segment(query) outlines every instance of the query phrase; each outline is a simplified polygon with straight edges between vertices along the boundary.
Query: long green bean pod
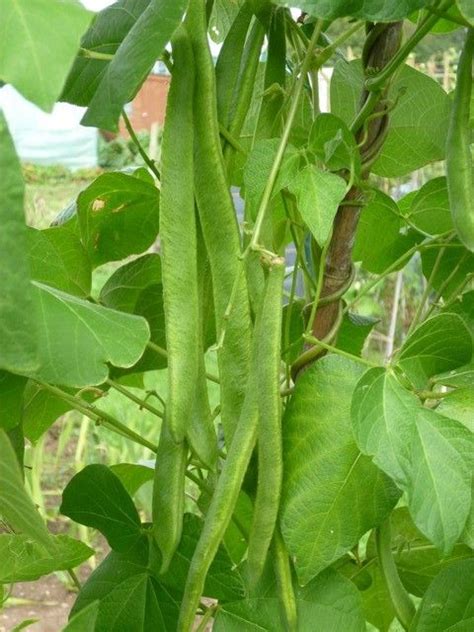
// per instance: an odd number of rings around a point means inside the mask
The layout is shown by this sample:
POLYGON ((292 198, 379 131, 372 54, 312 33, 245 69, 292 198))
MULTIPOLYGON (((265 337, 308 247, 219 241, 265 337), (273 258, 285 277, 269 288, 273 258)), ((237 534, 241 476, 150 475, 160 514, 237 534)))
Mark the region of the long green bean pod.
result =
POLYGON ((193 176, 194 172, 193 153, 193 115, 194 63, 191 43, 184 28, 180 28, 173 39, 172 46, 174 63, 172 80, 169 93, 162 147, 162 173, 160 219, 160 233, 162 253, 162 270, 164 297, 164 305, 168 358, 168 393, 167 418, 170 432, 175 442, 183 441, 194 401, 198 369, 199 330, 196 325, 199 315, 197 268, 197 252, 193 176))
POLYGON ((454 225, 460 240, 467 249, 474 252, 474 185, 473 166, 470 147, 471 138, 470 115, 470 110, 473 76, 474 28, 469 28, 459 62, 457 73, 457 78, 446 148, 446 172, 451 213, 454 225))
MULTIPOLYGON (((263 338, 269 337, 268 324, 274 319, 279 320, 279 316, 275 313, 275 283, 273 279, 267 283, 261 311, 257 316, 253 337, 251 366, 244 404, 237 428, 214 492, 205 520, 202 532, 194 553, 188 574, 178 625, 179 632, 189 632, 192 628, 196 611, 202 592, 207 572, 212 562, 232 516, 246 471, 256 442, 259 412, 258 397, 258 376, 264 359, 259 356, 263 338)), ((280 271, 276 265, 273 273, 280 277, 280 271)), ((273 335, 274 326, 269 328, 273 335)), ((272 278, 272 271, 268 277, 272 278)))
POLYGON ((252 525, 249 540, 248 559, 250 574, 253 581, 257 581, 261 575, 277 521, 280 500, 283 469, 281 421, 280 373, 281 361, 281 325, 283 282, 285 267, 284 259, 277 258, 273 263, 266 282, 264 311, 266 315, 265 334, 260 337, 258 355, 261 360, 261 365, 258 374, 258 397, 259 411, 258 444, 258 484, 252 525))
MULTIPOLYGON (((255 84, 265 32, 264 28, 259 20, 255 19, 253 23, 244 48, 241 63, 240 74, 235 89, 236 93, 234 98, 233 107, 230 112, 229 125, 229 131, 235 138, 239 138, 247 115, 255 88, 255 84)), ((231 157, 235 149, 228 143, 224 150, 224 159, 228 170, 231 163, 231 157)))
POLYGON ((242 54, 246 39, 251 19, 253 14, 248 2, 244 2, 230 29, 224 41, 217 60, 215 69, 217 102, 217 109, 219 122, 227 128, 229 124, 229 114, 231 110, 240 70, 242 54))
POLYGON ((282 537, 278 529, 276 529, 273 543, 273 562, 277 583, 280 606, 284 619, 287 632, 296 632, 297 628, 297 607, 293 584, 289 557, 284 545, 282 537))
POLYGON ((225 326, 225 344, 217 351, 221 384, 221 415, 226 441, 230 444, 243 404, 249 367, 251 323, 245 276, 241 272, 242 265, 239 259, 241 251, 240 236, 235 212, 226 179, 219 134, 217 114, 214 69, 207 38, 205 0, 193 0, 189 7, 185 23, 192 41, 196 66, 196 83, 194 97, 195 161, 195 192, 201 225, 212 271, 217 337, 218 341, 225 326), (233 306, 228 316, 227 309, 230 302, 233 306))
POLYGON ((183 520, 185 492, 185 475, 187 464, 187 455, 188 451, 186 442, 175 443, 167 427, 167 420, 165 419, 162 425, 161 434, 156 459, 153 493, 152 512, 154 536, 162 555, 161 573, 166 571, 181 539, 183 520))

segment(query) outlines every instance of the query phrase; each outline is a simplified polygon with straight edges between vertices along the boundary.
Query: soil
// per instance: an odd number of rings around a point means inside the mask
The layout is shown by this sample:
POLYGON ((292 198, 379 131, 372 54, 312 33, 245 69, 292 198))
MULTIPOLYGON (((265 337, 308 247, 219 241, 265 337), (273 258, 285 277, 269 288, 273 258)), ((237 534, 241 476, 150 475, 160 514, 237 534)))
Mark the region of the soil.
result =
POLYGON ((0 632, 11 632, 15 626, 27 619, 38 619, 38 621, 27 627, 28 632, 60 632, 66 624, 69 611, 75 599, 75 594, 71 591, 55 576, 51 575, 35 582, 18 583, 14 587, 12 593, 14 600, 18 600, 15 605, 11 605, 13 600, 8 601, 8 606, 0 611, 0 632))

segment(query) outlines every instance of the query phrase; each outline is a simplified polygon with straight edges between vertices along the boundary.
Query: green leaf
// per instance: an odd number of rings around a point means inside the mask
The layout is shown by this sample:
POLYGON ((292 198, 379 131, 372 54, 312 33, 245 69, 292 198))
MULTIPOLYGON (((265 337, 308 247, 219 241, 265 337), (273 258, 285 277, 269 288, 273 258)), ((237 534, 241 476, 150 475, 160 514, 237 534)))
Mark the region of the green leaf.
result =
POLYGON ((107 361, 117 366, 128 367, 133 366, 141 356, 149 339, 149 329, 146 321, 142 318, 105 308, 38 283, 34 282, 37 300, 41 308, 42 318, 40 322, 39 344, 42 363, 40 369, 33 374, 37 379, 51 383, 75 387, 101 384, 108 376, 107 361))
POLYGON ((12 628, 11 632, 20 632, 20 631, 25 629, 39 620, 37 619, 26 619, 16 625, 12 628))
POLYGON ((336 171, 351 168, 353 162, 357 174, 360 170, 360 156, 354 136, 349 130, 346 124, 339 118, 329 113, 324 113, 317 116, 312 125, 309 137, 308 147, 325 165, 329 170, 336 171))
MULTIPOLYGON (((140 16, 150 3, 150 0, 119 0, 111 6, 105 8, 94 16, 94 20, 81 39, 81 47, 87 50, 108 55, 113 55, 140 16)), ((111 60, 99 60, 86 57, 78 54, 67 78, 60 100, 86 107, 90 102, 111 60)))
POLYGON ((98 177, 88 188, 81 192, 78 198, 78 214, 81 237, 93 265, 97 266, 110 261, 119 260, 133 254, 140 254, 149 248, 155 240, 159 230, 159 191, 155 186, 139 178, 122 173, 107 173, 98 177))
MULTIPOLYGON (((362 632, 366 629, 360 597, 356 588, 347 579, 330 569, 321 574, 307 586, 297 590, 296 597, 298 616, 298 632, 313 632, 317 621, 317 628, 326 632, 362 632)), ((281 607, 277 595, 270 594, 225 604, 219 608, 213 628, 214 632, 249 632, 258 630, 272 632, 285 629, 281 617, 281 607)))
MULTIPOLYGON (((190 560, 203 522, 197 516, 185 515, 183 527, 183 537, 173 560, 171 568, 165 575, 157 575, 162 562, 153 556, 160 554, 150 545, 151 539, 142 538, 134 548, 125 553, 111 552, 93 573, 83 586, 72 610, 73 615, 81 611, 96 600, 100 600, 98 617, 95 632, 119 632, 131 630, 138 632, 145 630, 158 630, 165 632, 175 632, 179 606, 183 594, 185 578, 188 572, 190 560), (128 603, 128 610, 119 607, 123 603, 128 603), (143 587, 145 583, 149 587, 145 596, 143 587)), ((243 594, 243 587, 239 571, 235 569, 227 554, 220 548, 207 576, 204 595, 221 600, 226 598, 239 599, 243 594)))
POLYGON ((474 451, 474 437, 464 426, 455 420, 444 417, 433 410, 423 407, 417 398, 400 386, 394 377, 382 369, 370 369, 357 384, 353 397, 352 414, 354 433, 360 449, 365 453, 373 456, 378 466, 395 480, 398 486, 407 493, 408 505, 416 525, 438 548, 448 554, 463 531, 471 505, 471 474, 474 451))
MULTIPOLYGON (((444 158, 449 113, 451 104, 448 96, 437 82, 425 74, 405 64, 398 72, 391 85, 388 98, 396 103, 390 114, 390 127, 380 154, 372 167, 373 173, 385 177, 396 177, 406 175, 430 162, 444 158)), ((336 63, 331 82, 331 111, 349 125, 357 112, 364 79, 360 60, 350 62, 340 61, 336 63)))
POLYGON ((457 5, 461 13, 470 24, 474 27, 474 9, 470 1, 471 0, 456 0, 457 5))
POLYGON ((65 627, 62 632, 95 632, 96 628, 95 624, 97 619, 99 603, 98 601, 94 601, 88 606, 79 612, 77 615, 73 616, 65 627))
POLYGON ((452 240, 452 246, 445 249, 434 275, 432 276, 433 269, 436 262, 439 250, 434 248, 426 250, 421 254, 423 273, 426 279, 431 279, 431 283, 435 290, 439 291, 442 297, 446 299, 451 298, 451 295, 460 291, 460 288, 464 286, 467 276, 474 274, 474 254, 467 251, 460 243, 452 240))
POLYGON ((371 582, 369 586, 360 589, 363 608, 367 621, 373 625, 382 632, 388 632, 393 620, 396 616, 383 574, 378 563, 373 563, 366 571, 369 575, 371 582))
POLYGON ((91 266, 87 254, 76 233, 66 226, 58 226, 42 230, 28 229, 29 257, 31 276, 35 280, 63 291, 81 297, 89 296, 91 288, 91 266))
MULTIPOLYGON (((24 405, 23 410, 23 428, 24 436, 35 444, 38 440, 61 415, 72 409, 72 406, 40 385, 32 381, 28 381, 24 393, 23 401, 24 405)), ((82 398, 88 401, 94 401, 96 394, 89 390, 82 393, 82 398)), ((69 394, 74 395, 74 389, 65 389, 69 394)))
POLYGON ((294 561, 300 584, 306 584, 318 573, 351 549, 365 532, 382 522, 398 500, 399 494, 393 483, 360 452, 354 442, 350 426, 350 404, 353 390, 361 372, 360 365, 337 356, 329 355, 320 360, 300 377, 285 414, 283 425, 283 435, 285 474, 281 514, 281 529, 287 547, 294 561))
POLYGON ((373 457, 374 463, 384 471, 400 486, 406 485, 410 465, 410 451, 414 430, 412 416, 419 403, 415 396, 401 387, 394 375, 382 368, 374 368, 367 371, 358 382, 353 394, 351 412, 353 433, 357 443, 362 452, 373 457))
POLYGON ((459 368, 439 375, 435 379, 436 382, 451 387, 459 387, 459 388, 471 386, 474 382, 474 363, 471 363, 459 368))
POLYGON ((212 11, 209 22, 209 34, 213 41, 218 44, 223 42, 229 30, 243 3, 243 0, 233 0, 229 3, 228 0, 216 0, 213 4, 212 11))
POLYGON ((94 554, 94 550, 82 542, 73 539, 65 535, 50 536, 51 543, 54 548, 54 553, 45 549, 42 545, 32 540, 29 536, 8 534, 0 534, 0 558, 2 562, 0 569, 0 583, 11 583, 32 581, 56 571, 72 569, 78 566, 94 554))
POLYGON ((297 7, 313 16, 332 20, 341 17, 350 16, 371 21, 395 21, 406 17, 412 12, 425 6, 425 0, 390 0, 386 1, 382 4, 376 0, 361 0, 357 2, 349 2, 345 0, 274 0, 275 3, 285 6, 297 7))
POLYGON ((152 0, 124 38, 102 76, 82 122, 85 125, 93 126, 114 132, 118 130, 118 122, 123 106, 133 99, 176 29, 181 22, 188 3, 188 0, 152 0))
POLYGON ((7 435, 0 428, 0 515, 15 530, 22 533, 40 543, 54 555, 54 548, 48 531, 41 517, 24 488, 23 479, 17 459, 7 435))
POLYGON ((458 300, 455 301, 443 309, 444 312, 454 313, 460 316, 471 333, 474 345, 474 289, 461 295, 458 300))
POLYGON ((22 376, 17 375, 0 370, 0 428, 6 430, 10 430, 19 424, 22 420, 23 400, 23 396, 26 384, 26 379, 22 376))
MULTIPOLYGON (((161 277, 161 257, 157 254, 146 254, 122 266, 107 280, 100 293, 100 302, 108 307, 142 316, 147 319, 150 329, 150 340, 161 347, 166 349, 166 340, 163 301, 163 287, 161 277)), ((133 370, 142 371, 167 367, 167 359, 148 348, 133 370)))
POLYGON ((374 197, 362 210, 356 233, 353 255, 354 261, 361 261, 363 268, 370 272, 380 274, 395 262, 416 243, 413 233, 399 233, 402 225, 396 203, 391 198, 380 191, 375 191, 374 197))
POLYGON ((3 24, 0 60, 0 79, 12 84, 22 95, 46 111, 50 112, 61 91, 64 81, 78 49, 81 36, 90 22, 92 14, 84 9, 80 3, 74 0, 0 0, 0 12, 3 24))
POLYGON ((125 552, 131 549, 142 537, 141 525, 139 516, 132 500, 120 480, 110 469, 103 465, 94 464, 87 466, 80 472, 73 477, 64 490, 60 512, 78 523, 98 529, 106 538, 111 548, 119 552, 125 552))
POLYGON ((333 221, 340 203, 345 196, 347 185, 344 179, 330 172, 322 171, 313 165, 306 165, 290 183, 289 189, 296 197, 299 212, 318 244, 322 247, 330 237, 333 221))
POLYGON ((469 362, 472 356, 472 341, 471 336, 462 319, 457 314, 445 313, 433 317, 421 324, 406 340, 397 355, 397 363, 409 378, 417 387, 422 388, 430 377, 459 367, 469 362))
POLYGON ((474 559, 460 561, 451 565, 440 573, 432 582, 419 607, 416 615, 410 628, 410 632, 448 632, 470 632, 474 626, 474 594, 472 588, 474 584, 474 559))
POLYGON ((344 316, 338 333, 337 342, 337 348, 357 356, 361 356, 366 339, 370 334, 373 328, 379 321, 379 319, 367 316, 363 316, 348 311, 344 316))
MULTIPOLYGON (((245 197, 247 205, 249 205, 249 214, 255 219, 257 210, 273 165, 274 160, 280 143, 280 139, 276 138, 270 139, 262 139, 257 141, 250 152, 246 161, 243 174, 243 179, 245 190, 245 197)), ((300 153, 291 145, 287 145, 278 176, 272 191, 273 198, 283 189, 289 186, 298 173, 300 161, 300 153)))
MULTIPOLYGON (((407 591, 416 596, 422 597, 435 577, 443 570, 458 561, 472 556, 471 549, 458 542, 449 556, 443 556, 417 528, 412 519, 406 507, 401 507, 393 512, 391 516, 392 551, 399 575, 407 591)), ((367 559, 372 560, 377 554, 375 544, 375 538, 372 533, 367 546, 367 559)))
POLYGON ((474 433, 474 386, 474 366, 470 375, 470 388, 464 388, 453 391, 448 395, 442 399, 436 409, 437 412, 445 416, 460 422, 467 427, 470 431, 474 433))
POLYGON ((430 180, 416 193, 412 199, 408 217, 415 226, 428 235, 437 235, 453 229, 447 189, 446 179, 444 176, 430 180))
MULTIPOLYGON (((204 594, 213 598, 218 599, 221 604, 243 598, 244 594, 243 580, 239 568, 234 568, 229 555, 224 548, 220 547, 207 575, 204 594)), ((163 578, 167 585, 179 591, 183 590, 193 554, 197 544, 202 528, 202 520, 191 514, 185 514, 183 524, 183 534, 178 548, 172 560, 170 569, 163 578)))
POLYGON ((0 234, 0 268, 2 272, 0 284, 0 368, 17 372, 34 370, 38 365, 36 341, 36 307, 30 284, 30 272, 26 255, 27 249, 27 239, 23 208, 24 198, 24 187, 20 164, 2 112, 0 110, 0 171, 2 175, 2 184, 0 188, 0 223, 2 227, 0 234))
POLYGON ((115 476, 119 478, 122 484, 129 495, 132 496, 147 482, 153 479, 154 475, 154 469, 143 465, 128 463, 118 463, 120 464, 113 465, 109 468, 115 476))

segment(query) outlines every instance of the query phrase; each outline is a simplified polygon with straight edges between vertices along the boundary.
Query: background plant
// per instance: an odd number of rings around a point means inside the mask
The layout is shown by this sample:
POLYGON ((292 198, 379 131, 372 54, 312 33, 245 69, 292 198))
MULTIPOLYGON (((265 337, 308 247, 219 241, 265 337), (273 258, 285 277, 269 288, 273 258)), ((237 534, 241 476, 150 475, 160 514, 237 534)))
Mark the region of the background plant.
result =
POLYGON ((465 1, 365 3, 298 1, 299 18, 280 2, 120 1, 91 18, 77 3, 43 1, 33 14, 23 2, 1 4, 8 26, 0 76, 45 110, 59 98, 88 108, 82 123, 115 132, 124 109, 158 58, 165 60, 172 76, 160 163, 151 159, 134 131, 131 136, 144 167, 99 174, 46 229, 24 225, 24 180, 5 121, 0 122, 2 185, 0 193, 2 288, 0 303, 0 512, 5 529, 0 536, 0 586, 5 587, 56 572, 68 573, 78 592, 66 630, 191 630, 199 616, 201 629, 212 623, 214 630, 388 630, 399 626, 412 632, 471 628, 474 618, 472 587, 474 578, 472 509, 474 257, 464 231, 474 211, 471 172, 472 9, 465 1), (457 77, 440 82, 404 62, 424 42, 431 52, 446 29, 466 44, 457 77), (39 482, 47 433, 57 419, 56 467, 68 480, 59 503, 45 502, 39 482), (333 65, 329 113, 319 111, 318 74, 324 64, 333 65), (77 526, 65 535, 52 535, 43 518, 58 511, 77 526), (357 59, 345 59, 344 49, 358 33, 360 46, 357 59), (74 570, 88 559, 99 564, 87 580, 74 570), (77 434, 72 468, 63 451, 73 433, 77 434), (209 50, 209 33, 223 45, 215 62, 209 50), (422 171, 417 189, 406 193, 401 186, 422 171), (39 76, 31 70, 37 61, 50 70, 39 76), (373 305, 389 303, 373 318, 373 305), (377 325, 381 346, 371 333, 377 325))

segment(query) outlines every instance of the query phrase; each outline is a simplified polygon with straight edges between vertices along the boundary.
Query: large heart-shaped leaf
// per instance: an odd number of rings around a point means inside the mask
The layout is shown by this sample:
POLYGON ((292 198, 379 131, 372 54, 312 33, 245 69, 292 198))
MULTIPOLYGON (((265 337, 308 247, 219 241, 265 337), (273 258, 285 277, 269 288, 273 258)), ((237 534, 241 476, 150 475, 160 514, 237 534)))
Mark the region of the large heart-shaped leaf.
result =
POLYGON ((81 36, 90 22, 92 14, 85 10, 81 4, 74 0, 0 0, 0 13, 2 17, 2 26, 0 38, 0 79, 11 84, 28 99, 47 111, 51 110, 61 91, 65 78, 77 52, 81 36))
POLYGON ((347 185, 344 179, 337 175, 327 171, 323 171, 312 165, 306 165, 290 183, 289 189, 296 197, 299 211, 304 221, 319 245, 323 247, 330 235, 333 222, 339 205, 345 196, 347 185))
POLYGON ((133 99, 145 79, 182 20, 189 0, 152 0, 124 38, 104 72, 89 105, 88 111, 83 119, 83 124, 114 131, 118 130, 118 122, 123 106, 133 99))
POLYGON ((68 623, 62 632, 95 632, 96 626, 95 628, 98 613, 99 601, 95 601, 75 615, 68 623))
MULTIPOLYGON (((184 581, 189 569, 189 564, 203 523, 197 516, 185 515, 183 526, 183 536, 170 570, 165 575, 157 575, 161 564, 159 553, 155 550, 151 539, 143 538, 128 553, 119 553, 112 551, 92 574, 81 590, 72 611, 74 616, 95 601, 99 600, 99 614, 94 632, 120 632, 125 629, 140 632, 145 629, 175 632, 179 610, 184 588, 184 581)), ((221 603, 225 603, 229 599, 235 600, 243 596, 243 586, 239 571, 234 567, 224 548, 219 548, 215 559, 209 570, 204 590, 205 595, 212 598, 218 598, 221 603)))
POLYGON ((356 233, 353 255, 354 261, 361 261, 362 267, 367 271, 379 274, 393 264, 407 251, 415 244, 415 237, 413 233, 400 233, 402 225, 396 203, 391 198, 380 191, 375 191, 374 197, 362 210, 356 233))
POLYGON ((27 380, 25 377, 0 370, 0 429, 9 430, 19 424, 22 420, 23 400, 23 396, 27 380))
POLYGON ((130 255, 142 253, 152 245, 158 233, 159 223, 159 193, 157 188, 147 180, 122 173, 107 173, 100 176, 78 196, 78 214, 81 237, 93 265, 97 266, 109 261, 120 260, 130 255))
POLYGON ((36 339, 36 307, 30 283, 30 274, 27 256, 27 239, 23 208, 24 196, 24 188, 20 165, 3 115, 0 111, 0 171, 2 175, 2 184, 0 188, 0 223, 2 227, 0 234, 0 268, 2 272, 0 284, 0 368, 17 372, 33 370, 38 366, 36 339))
POLYGON ((40 577, 51 573, 55 571, 73 569, 93 555, 94 551, 84 543, 65 535, 51 536, 51 543, 54 547, 54 553, 45 549, 41 544, 31 540, 28 536, 13 534, 0 534, 0 558, 2 562, 0 569, 0 583, 12 583, 36 580, 40 577))
POLYGON ((385 374, 383 370, 369 370, 359 382, 354 392, 352 409, 354 434, 361 450, 373 456, 378 466, 395 479, 400 488, 407 493, 408 506, 418 529, 448 555, 463 530, 471 507, 471 475, 474 451, 474 437, 461 423, 443 416, 431 409, 423 407, 420 401, 401 386, 393 376, 385 374))
POLYGON ((414 620, 410 628, 410 632, 470 632, 474 627, 474 559, 460 561, 451 565, 440 573, 432 582, 419 607, 414 620))
MULTIPOLYGON (((327 570, 321 574, 307 586, 296 591, 296 600, 298 615, 298 632, 314 632, 316 621, 318 628, 327 632, 363 632, 366 628, 360 596, 354 585, 333 570, 327 570)), ((284 628, 281 616, 281 607, 277 595, 271 592, 264 595, 257 596, 225 604, 218 611, 213 628, 214 632, 250 632, 254 630, 273 632, 284 628)))
POLYGON ((54 555, 55 549, 45 524, 30 498, 25 490, 19 465, 15 454, 8 437, 0 428, 0 514, 4 520, 12 526, 15 530, 28 536, 45 547, 47 551, 54 555))
POLYGON ((42 230, 28 229, 29 260, 31 275, 34 280, 71 294, 83 297, 89 296, 91 288, 91 266, 87 254, 76 233, 67 226, 58 226, 42 230))
POLYGON ((414 430, 413 413, 419 403, 415 396, 401 387, 394 375, 381 368, 374 368, 366 372, 359 381, 353 395, 351 411, 353 432, 357 443, 363 453, 371 455, 375 463, 400 485, 405 484, 410 466, 410 452, 414 430))
POLYGON ((285 6, 297 7, 313 16, 332 20, 341 17, 350 16, 371 21, 393 21, 401 19, 408 16, 413 12, 425 6, 425 0, 391 0, 381 3, 376 0, 349 1, 345 0, 274 0, 275 3, 285 6))
POLYGON ((39 283, 33 282, 42 317, 39 324, 39 342, 41 361, 41 367, 32 375, 45 382, 75 387, 101 384, 108 376, 107 362, 124 367, 132 366, 141 357, 149 338, 149 328, 147 322, 142 318, 102 307, 39 283))
MULTIPOLYGON (((391 514, 392 551, 400 578, 408 591, 412 594, 421 597, 425 593, 433 579, 445 568, 458 561, 472 556, 472 552, 465 544, 457 543, 449 556, 442 555, 436 548, 416 527, 406 507, 400 507, 391 514)), ((367 556, 370 561, 377 556, 375 538, 372 534, 367 545, 367 556)))
POLYGON ((447 186, 445 177, 439 177, 428 181, 413 197, 411 203, 408 214, 411 223, 425 233, 432 235, 437 235, 453 229, 448 196, 447 186))
POLYGON ((283 436, 285 472, 281 516, 281 529, 288 549, 294 561, 300 583, 305 584, 326 567, 352 548, 366 531, 382 522, 397 501, 399 493, 393 483, 365 456, 360 453, 353 439, 350 424, 350 405, 353 390, 361 373, 360 365, 337 356, 330 355, 322 359, 300 377, 283 421, 283 436))
POLYGON ((422 267, 425 278, 429 279, 434 289, 440 292, 441 296, 446 299, 455 298, 466 281, 466 276, 474 274, 474 253, 468 252, 459 241, 453 240, 451 243, 451 247, 445 248, 443 253, 438 257, 443 246, 438 248, 428 249, 421 253, 422 267))
MULTIPOLYGON (((99 12, 95 17, 91 25, 81 39, 81 47, 86 50, 107 55, 113 55, 117 50, 123 40, 150 2, 150 0, 118 0, 117 2, 99 12)), ((69 73, 60 99, 81 106, 87 106, 92 98, 110 62, 109 59, 95 59, 82 55, 78 55, 69 73)))
MULTIPOLYGON (((161 347, 166 349, 166 342, 163 299, 163 288, 161 276, 161 257, 157 254, 151 253, 142 256, 122 266, 107 280, 100 293, 100 302, 108 307, 121 311, 137 314, 147 319, 150 329, 150 340, 161 347)), ((137 372, 165 367, 167 363, 167 358, 148 348, 133 370, 137 372)))
POLYGON ((140 518, 133 502, 120 480, 110 469, 103 465, 96 464, 87 466, 80 472, 73 477, 64 490, 60 511, 78 523, 98 529, 106 537, 112 549, 121 552, 126 552, 136 545, 142 536, 140 518))
POLYGON ((443 313, 429 319, 420 325, 406 340, 397 355, 397 363, 413 383, 421 389, 426 384, 427 378, 456 368, 469 362, 472 356, 472 341, 470 333, 460 316, 449 313, 443 313))
MULTIPOLYGON (((449 115, 451 104, 448 96, 439 83, 425 74, 405 64, 398 73, 391 84, 389 96, 396 104, 390 115, 390 127, 379 156, 372 167, 372 172, 385 177, 395 177, 405 175, 430 162, 444 158, 449 115)), ((360 97, 363 87, 364 77, 360 60, 349 62, 340 61, 336 64, 331 83, 331 111, 350 125, 359 107, 360 97)))

